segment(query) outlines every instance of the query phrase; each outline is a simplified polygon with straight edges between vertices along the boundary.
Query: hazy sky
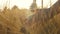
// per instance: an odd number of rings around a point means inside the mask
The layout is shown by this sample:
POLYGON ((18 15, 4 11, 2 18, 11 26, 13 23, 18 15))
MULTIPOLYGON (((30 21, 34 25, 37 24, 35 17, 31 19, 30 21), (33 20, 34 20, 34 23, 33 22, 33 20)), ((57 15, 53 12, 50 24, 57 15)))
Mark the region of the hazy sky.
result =
MULTIPOLYGON (((34 0, 0 0, 0 9, 1 9, 5 6, 10 7, 8 8, 12 8, 15 4, 16 5, 20 8, 25 8, 29 9, 30 6, 33 1, 34 0)), ((49 7, 50 5, 49 1, 50 3, 50 0, 43 0, 44 4, 43 2, 44 7, 49 7)), ((37 2, 36 2, 39 8, 40 6, 41 8, 41 0, 37 0, 37 2)), ((52 0, 52 4, 53 4, 58 0, 52 0)))

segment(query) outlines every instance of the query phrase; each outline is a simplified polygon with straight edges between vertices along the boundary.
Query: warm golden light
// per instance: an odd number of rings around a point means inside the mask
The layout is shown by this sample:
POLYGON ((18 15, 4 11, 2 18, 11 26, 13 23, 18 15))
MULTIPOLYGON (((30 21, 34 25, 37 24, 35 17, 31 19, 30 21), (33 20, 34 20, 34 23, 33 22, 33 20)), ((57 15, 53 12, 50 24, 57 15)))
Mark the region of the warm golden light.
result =
MULTIPOLYGON (((0 0, 0 8, 2 8, 6 5, 11 8, 15 5, 16 5, 20 8, 24 8, 29 9, 31 4, 32 4, 33 0, 0 0), (8 1, 8 2, 7 3, 7 1, 8 1)), ((49 8, 50 6, 50 0, 43 0, 43 7, 45 8, 49 8)), ((38 7, 41 8, 41 0, 37 0, 36 2, 38 7)), ((58 0, 51 0, 52 5, 58 0)))

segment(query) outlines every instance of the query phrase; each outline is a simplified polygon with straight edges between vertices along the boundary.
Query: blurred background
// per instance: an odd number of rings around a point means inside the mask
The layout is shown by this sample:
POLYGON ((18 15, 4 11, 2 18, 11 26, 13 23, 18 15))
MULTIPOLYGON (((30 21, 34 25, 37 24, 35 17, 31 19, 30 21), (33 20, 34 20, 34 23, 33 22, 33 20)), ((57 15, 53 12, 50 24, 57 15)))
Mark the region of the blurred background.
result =
POLYGON ((60 0, 0 0, 0 34, 60 34, 60 0))

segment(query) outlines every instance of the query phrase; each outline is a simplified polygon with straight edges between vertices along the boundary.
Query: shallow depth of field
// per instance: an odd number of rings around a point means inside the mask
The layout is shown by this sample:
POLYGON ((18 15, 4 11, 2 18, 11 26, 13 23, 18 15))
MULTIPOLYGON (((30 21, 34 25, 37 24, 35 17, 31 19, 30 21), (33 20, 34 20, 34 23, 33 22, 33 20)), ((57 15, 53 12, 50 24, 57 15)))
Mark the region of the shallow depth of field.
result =
POLYGON ((30 9, 19 9, 19 7, 15 5, 15 6, 11 8, 13 9, 10 9, 5 6, 2 11, 0 8, 0 34, 60 34, 60 0, 59 0, 49 8, 43 8, 43 2, 42 4, 41 8, 42 7, 41 9, 37 8, 36 2, 35 1, 37 0, 34 0, 31 6, 30 5, 30 9), (35 2, 35 3, 34 4, 34 2, 35 2))

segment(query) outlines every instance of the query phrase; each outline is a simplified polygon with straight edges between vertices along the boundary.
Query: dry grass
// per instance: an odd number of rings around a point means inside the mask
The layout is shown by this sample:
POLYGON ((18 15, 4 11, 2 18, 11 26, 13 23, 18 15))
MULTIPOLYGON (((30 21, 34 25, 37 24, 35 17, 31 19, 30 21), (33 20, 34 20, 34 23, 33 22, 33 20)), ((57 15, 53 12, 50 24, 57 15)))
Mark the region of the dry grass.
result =
MULTIPOLYGON (((28 17, 28 19, 26 19, 27 14, 26 13, 27 10, 25 10, 23 9, 23 10, 18 9, 16 6, 12 8, 11 10, 10 9, 8 9, 5 7, 5 9, 2 12, 0 12, 0 24, 2 24, 4 28, 3 29, 4 32, 6 32, 6 33, 11 33, 11 34, 60 34, 60 8, 59 7, 60 7, 60 5, 57 5, 55 6, 54 4, 53 8, 51 8, 52 10, 49 12, 48 15, 47 14, 45 14, 46 12, 45 11, 41 12, 41 14, 40 13, 36 13, 37 14, 31 15, 30 17, 28 17), (50 17, 48 17, 49 15, 50 17), (58 6, 56 7, 56 6, 58 6), (9 30, 7 31, 7 30, 9 30), (8 32, 8 31, 10 31, 8 32), (50 13, 51 12, 51 13, 50 13)), ((29 14, 30 15, 30 13, 29 14)), ((0 26, 2 26, 0 25, 0 26)), ((1 32, 0 33, 1 33, 1 32)))

